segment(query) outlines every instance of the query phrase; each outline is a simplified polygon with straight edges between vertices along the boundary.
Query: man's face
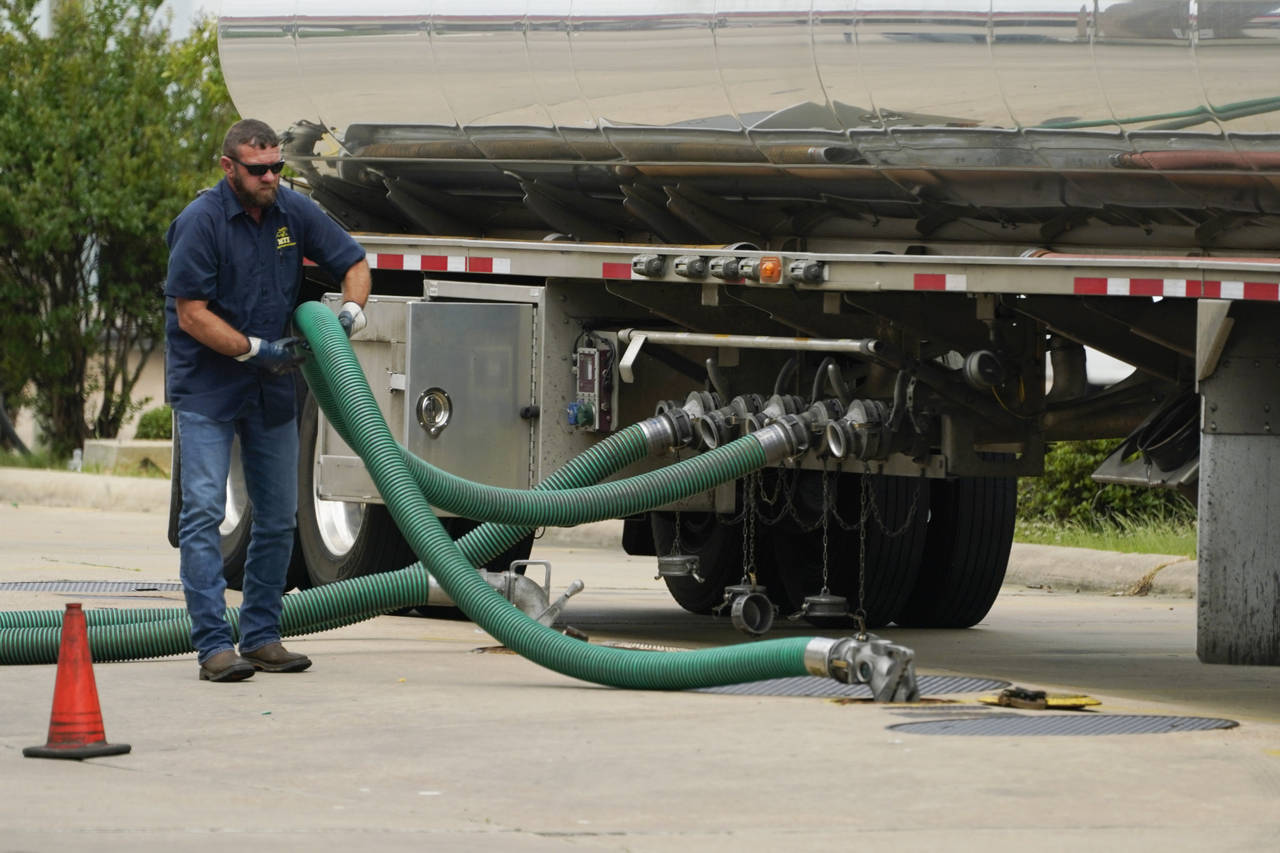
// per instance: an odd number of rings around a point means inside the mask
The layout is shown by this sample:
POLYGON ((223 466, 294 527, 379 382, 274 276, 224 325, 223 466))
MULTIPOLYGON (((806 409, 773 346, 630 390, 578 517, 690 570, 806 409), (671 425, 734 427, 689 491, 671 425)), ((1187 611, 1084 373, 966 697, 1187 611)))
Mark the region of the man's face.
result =
POLYGON ((221 156, 220 163, 234 192, 245 208, 265 208, 274 203, 279 185, 279 174, 268 169, 260 176, 252 175, 247 167, 268 166, 280 162, 280 147, 256 148, 246 145, 238 146, 236 159, 221 156))

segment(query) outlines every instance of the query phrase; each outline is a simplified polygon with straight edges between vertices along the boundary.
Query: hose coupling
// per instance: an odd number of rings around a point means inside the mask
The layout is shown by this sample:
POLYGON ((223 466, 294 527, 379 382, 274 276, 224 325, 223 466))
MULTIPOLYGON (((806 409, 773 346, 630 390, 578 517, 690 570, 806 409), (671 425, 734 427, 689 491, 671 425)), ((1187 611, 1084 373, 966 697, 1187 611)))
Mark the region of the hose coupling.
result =
POLYGON ((713 392, 690 392, 683 405, 672 400, 664 400, 658 404, 655 415, 667 419, 670 425, 673 438, 670 447, 688 447, 693 445, 697 438, 695 423, 707 412, 721 406, 721 397, 713 392))
POLYGON ((828 676, 846 684, 866 684, 870 689, 875 702, 914 702, 919 700, 919 691, 914 668, 914 652, 910 648, 890 642, 875 635, 863 633, 856 636, 834 640, 815 638, 806 649, 805 662, 810 672, 828 676), (818 672, 817 656, 825 653, 825 671, 818 672))
POLYGON ((766 465, 773 465, 804 453, 808 448, 808 431, 803 422, 795 415, 787 415, 749 434, 761 444, 766 457, 766 465))
POLYGON ((798 416, 804 423, 812 439, 816 437, 819 451, 827 450, 824 438, 826 426, 841 417, 844 408, 837 399, 828 399, 816 402, 798 416))
POLYGON ((762 409, 764 405, 763 398, 757 394, 745 394, 733 398, 728 405, 708 412, 697 420, 697 428, 702 445, 707 449, 714 449, 745 434, 745 425, 748 417, 762 409))
POLYGON ((890 411, 888 404, 875 400, 855 399, 850 404, 847 412, 841 417, 828 423, 825 427, 825 438, 828 451, 837 459, 851 458, 864 461, 887 458, 891 449, 891 433, 887 427, 890 411))
POLYGON ((760 636, 768 632, 773 624, 778 607, 766 596, 766 587, 750 582, 745 577, 742 583, 725 587, 723 601, 713 609, 713 613, 718 614, 728 607, 732 623, 738 630, 750 636, 760 636))
POLYGON ((646 419, 638 424, 645 438, 650 454, 655 456, 664 453, 675 446, 677 442, 677 432, 675 424, 672 419, 662 414, 646 419))
POLYGON ((796 395, 787 395, 775 394, 769 398, 764 407, 757 412, 748 415, 746 422, 746 429, 748 433, 757 431, 775 420, 787 415, 797 414, 802 410, 804 403, 803 399, 796 395))

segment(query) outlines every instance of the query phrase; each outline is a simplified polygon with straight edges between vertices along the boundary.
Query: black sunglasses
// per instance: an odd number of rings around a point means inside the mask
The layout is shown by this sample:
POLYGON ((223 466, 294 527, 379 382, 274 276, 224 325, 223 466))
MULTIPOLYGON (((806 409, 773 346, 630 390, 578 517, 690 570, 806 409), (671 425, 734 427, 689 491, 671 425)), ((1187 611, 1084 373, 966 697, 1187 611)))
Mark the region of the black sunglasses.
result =
POLYGON ((250 175, 257 177, 263 177, 269 169, 274 174, 280 174, 285 164, 283 160, 268 164, 247 164, 233 157, 229 157, 229 159, 243 167, 250 175))

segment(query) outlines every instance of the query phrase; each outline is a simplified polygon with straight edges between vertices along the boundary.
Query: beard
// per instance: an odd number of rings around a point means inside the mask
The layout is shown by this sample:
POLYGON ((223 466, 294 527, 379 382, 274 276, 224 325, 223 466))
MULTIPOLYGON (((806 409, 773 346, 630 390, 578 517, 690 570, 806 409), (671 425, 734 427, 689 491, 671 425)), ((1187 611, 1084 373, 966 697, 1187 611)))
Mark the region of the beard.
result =
POLYGON ((272 205, 275 201, 279 183, 263 184, 258 179, 250 177, 251 185, 244 182, 238 172, 233 172, 229 177, 229 182, 237 198, 245 208, 256 208, 263 209, 272 205))

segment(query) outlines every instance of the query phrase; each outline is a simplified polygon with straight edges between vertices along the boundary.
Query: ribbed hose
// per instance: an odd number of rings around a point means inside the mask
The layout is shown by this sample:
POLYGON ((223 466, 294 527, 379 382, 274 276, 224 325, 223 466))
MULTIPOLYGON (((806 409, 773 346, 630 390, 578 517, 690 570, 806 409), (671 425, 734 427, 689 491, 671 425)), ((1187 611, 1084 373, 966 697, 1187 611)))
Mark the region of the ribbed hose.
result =
MULTIPOLYGON (((399 571, 350 580, 284 597, 281 621, 281 636, 288 637, 330 630, 367 620, 383 613, 420 604, 428 600, 429 576, 420 562, 399 571)), ((194 651, 189 641, 190 617, 184 608, 151 608, 143 609, 96 609, 84 611, 94 659, 108 661, 182 654, 194 651), (147 629, 138 624, 170 620, 180 624, 147 629), (97 630, 106 627, 123 629, 109 631, 97 630)), ((536 487, 542 489, 562 488, 589 484, 612 474, 650 454, 645 428, 634 424, 592 446, 536 487)), ((63 610, 0 612, 0 664, 55 663, 63 610)), ((528 533, 529 529, 485 522, 456 542, 463 555, 474 565, 482 565, 528 533)), ((227 617, 234 630, 238 624, 238 608, 228 608, 227 617)), ((327 385, 320 379, 317 386, 323 396, 327 391, 327 385)))
MULTIPOLYGON (((389 611, 423 603, 423 598, 407 604, 400 597, 420 595, 420 585, 427 582, 416 573, 426 573, 419 561, 399 571, 411 572, 407 587, 382 585, 375 589, 368 588, 368 579, 349 579, 324 589, 333 590, 343 586, 356 590, 356 598, 371 597, 379 601, 379 606, 368 612, 336 612, 325 604, 329 597, 319 595, 319 589, 284 597, 282 616, 282 635, 293 636, 327 630, 358 622, 389 611)), ((601 441, 572 460, 534 488, 546 490, 586 485, 610 475, 647 456, 649 451, 645 430, 640 425, 632 425, 601 441)), ((482 565, 514 544, 532 529, 485 522, 455 542, 472 565, 482 565)), ((184 608, 145 608, 141 609, 94 609, 84 611, 88 628, 188 618, 184 608)), ((63 616, 60 610, 0 612, 0 629, 60 628, 63 616)), ((381 580, 395 580, 393 572, 381 580)), ((192 651, 187 648, 172 653, 177 654, 192 651)))
MULTIPOLYGON (((656 655, 592 646, 571 639, 528 618, 487 584, 468 560, 483 561, 523 536, 525 527, 546 524, 576 524, 645 509, 737 477, 765 463, 762 450, 744 445, 710 465, 685 466, 695 485, 684 487, 677 477, 646 477, 642 485, 608 484, 606 489, 580 490, 575 499, 607 501, 613 512, 583 512, 562 501, 543 502, 534 510, 523 499, 535 493, 479 487, 422 464, 411 471, 401 448, 392 439, 340 327, 330 312, 309 302, 294 317, 318 358, 305 368, 319 403, 364 460, 399 528, 448 594, 469 617, 505 645, 540 664, 567 675, 613 686, 650 689, 676 689, 805 674, 804 652, 810 638, 794 638, 676 655, 656 655), (441 506, 463 516, 473 512, 522 527, 484 525, 454 544, 432 513, 424 490, 439 497, 441 506), (658 493, 646 502, 639 498, 650 489, 658 493)), ((357 578, 286 597, 282 626, 284 636, 327 629, 427 600, 428 576, 419 563, 400 571, 357 578)), ((90 645, 95 660, 120 660, 191 652, 186 612, 144 611, 91 611, 90 645)), ((56 659, 61 614, 27 613, 0 620, 0 663, 53 663, 56 659), (11 621, 23 625, 40 622, 41 626, 7 628, 11 621)), ((622 458, 641 451, 642 431, 615 436, 622 455, 610 450, 585 454, 539 487, 545 489, 565 489, 616 471, 622 458)), ((239 612, 227 611, 234 632, 239 612)))
MULTIPOLYGON (((664 468, 622 480, 594 485, 543 491, 516 490, 475 483, 447 473, 397 447, 397 454, 429 504, 467 518, 523 527, 570 526, 630 515, 706 491, 720 483, 739 478, 764 466, 769 461, 757 437, 747 436, 726 445, 664 468)), ((355 406, 342 388, 359 389, 363 398, 372 399, 363 370, 352 354, 345 358, 325 358, 303 364, 303 371, 321 408, 340 435, 352 448, 373 422, 386 426, 376 405, 371 409, 355 406)))
POLYGON ((374 401, 363 374, 334 315, 318 303, 306 303, 295 314, 295 323, 310 343, 339 410, 325 414, 342 419, 396 523, 416 553, 463 612, 498 641, 531 660, 563 674, 601 684, 640 689, 680 689, 807 674, 803 655, 810 638, 795 638, 675 654, 640 653, 585 644, 535 622, 513 606, 477 574, 445 532, 411 474, 374 401))

